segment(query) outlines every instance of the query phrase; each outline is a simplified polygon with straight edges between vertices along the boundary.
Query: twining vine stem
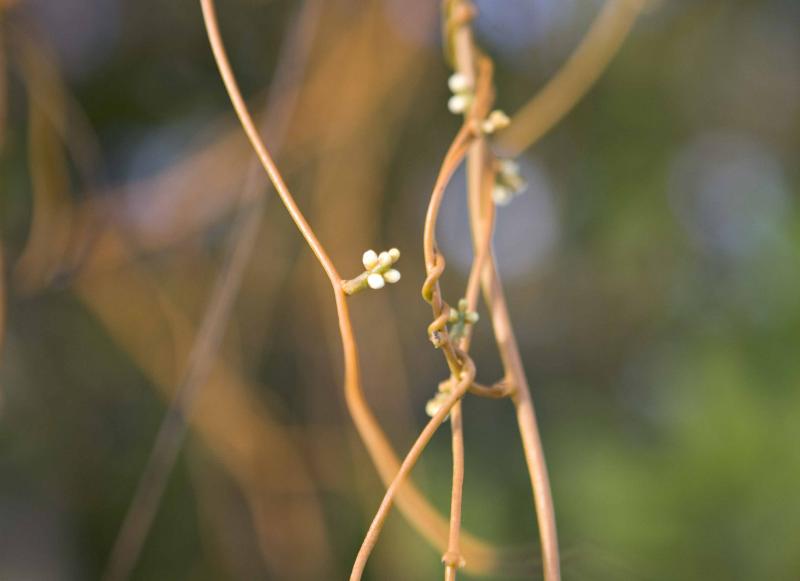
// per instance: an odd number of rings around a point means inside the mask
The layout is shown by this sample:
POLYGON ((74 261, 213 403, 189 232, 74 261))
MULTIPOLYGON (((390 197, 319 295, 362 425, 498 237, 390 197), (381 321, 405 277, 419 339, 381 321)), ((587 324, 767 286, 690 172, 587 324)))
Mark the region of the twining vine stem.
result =
MULTIPOLYGON (((328 277, 335 300, 344 359, 344 389, 347 406, 357 429, 383 482, 388 486, 399 471, 401 463, 367 403, 361 384, 359 359, 351 320, 341 277, 293 198, 260 136, 238 86, 227 56, 221 36, 216 15, 214 0, 200 0, 203 17, 212 51, 224 84, 240 122, 258 157, 290 215, 328 277)), ((447 526, 442 516, 410 481, 406 480, 397 489, 396 499, 398 506, 421 535, 434 545, 444 549, 447 543, 447 526)), ((463 534, 464 553, 475 555, 474 568, 476 572, 491 572, 504 560, 504 555, 488 543, 475 537, 463 534)))
MULTIPOLYGON (((543 559, 544 576, 546 581, 558 581, 560 577, 560 564, 555 515, 547 469, 531 396, 496 267, 494 257, 483 266, 481 277, 485 298, 488 305, 497 342, 507 379, 514 387, 513 400, 517 414, 517 419, 533 490, 543 559)), ((484 60, 474 43, 471 27, 471 22, 475 15, 475 9, 468 0, 446 0, 445 10, 448 21, 446 29, 452 31, 453 60, 457 70, 463 74, 474 76, 475 67, 484 60)), ((470 206, 470 216, 474 240, 477 245, 493 216, 482 215, 482 193, 488 180, 484 180, 484 173, 491 165, 491 156, 487 153, 486 139, 479 139, 470 149, 467 168, 470 206)))

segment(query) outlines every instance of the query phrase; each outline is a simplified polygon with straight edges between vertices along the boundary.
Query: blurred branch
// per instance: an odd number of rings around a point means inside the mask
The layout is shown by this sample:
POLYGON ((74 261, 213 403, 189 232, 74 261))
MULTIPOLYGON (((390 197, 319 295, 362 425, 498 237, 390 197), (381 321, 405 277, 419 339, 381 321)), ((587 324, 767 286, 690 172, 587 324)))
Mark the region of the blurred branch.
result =
POLYGON ((22 24, 13 27, 13 34, 8 38, 11 45, 19 55, 18 62, 31 99, 37 104, 52 125, 64 148, 87 187, 95 183, 101 156, 99 144, 91 124, 84 110, 69 89, 59 70, 56 56, 44 40, 28 31, 22 24))
MULTIPOLYGON (((4 247, 2 238, 0 238, 0 364, 2 361, 3 348, 5 343, 6 329, 6 310, 7 308, 6 303, 7 299, 6 294, 6 279, 5 266, 4 247)), ((2 400, 2 394, 0 394, 0 403, 2 400)))
POLYGON ((647 0, 607 0, 586 35, 565 64, 545 86, 513 116, 510 126, 497 137, 496 144, 499 149, 511 156, 515 156, 534 144, 566 115, 589 90, 608 66, 626 39, 647 0))
MULTIPOLYGON (((221 268, 196 338, 192 346, 184 376, 160 427, 149 458, 112 550, 104 578, 108 581, 123 581, 129 577, 147 537, 186 432, 185 418, 208 379, 212 363, 215 359, 258 234, 266 202, 266 189, 262 186, 259 165, 253 160, 240 196, 238 215, 232 229, 229 252, 221 268)), ((276 142, 281 142, 293 110, 314 35, 321 7, 319 0, 307 0, 286 37, 274 81, 267 100, 269 114, 265 124, 276 142)), ((321 554, 319 566, 324 571, 325 560, 321 554)))
MULTIPOLYGON (((291 436, 273 419, 253 392, 253 388, 217 356, 210 363, 207 382, 199 392, 191 414, 187 417, 206 445, 233 476, 243 490, 250 507, 261 544, 261 551, 271 570, 282 578, 319 578, 321 568, 329 561, 323 514, 311 479, 291 436), (315 560, 303 558, 307 551, 315 554, 315 560), (275 522, 283 523, 284 527, 274 528, 275 522)), ((132 264, 128 267, 109 273, 98 272, 90 268, 76 279, 74 287, 77 295, 85 305, 104 325, 111 336, 158 387, 165 398, 175 399, 178 376, 174 363, 188 360, 197 333, 191 324, 145 272, 132 264)), ((108 230, 106 243, 124 246, 123 240, 108 230)))
POLYGON ((0 153, 2 153, 5 145, 8 126, 8 109, 9 105, 8 84, 8 64, 7 53, 8 51, 7 42, 5 6, 0 1, 0 153))
POLYGON ((16 24, 4 45, 14 49, 12 56, 20 71, 20 76, 28 94, 28 160, 33 192, 32 211, 33 216, 27 243, 15 267, 15 281, 22 292, 30 292, 41 289, 74 267, 83 249, 75 245, 88 217, 94 222, 97 217, 78 212, 70 193, 72 189, 70 170, 74 167, 85 188, 92 188, 96 182, 100 156, 97 140, 83 111, 66 86, 46 43, 28 33, 23 25, 16 24))
POLYGON ((24 293, 48 285, 60 268, 67 250, 72 222, 72 206, 69 195, 70 181, 68 164, 57 135, 56 127, 63 126, 65 115, 62 86, 58 82, 54 71, 46 61, 37 57, 29 43, 25 43, 21 60, 29 98, 28 133, 28 166, 33 194, 31 224, 27 241, 15 266, 15 282, 24 293), (44 105, 43 97, 49 105, 44 105))
POLYGON ((134 567, 148 534, 185 435, 185 417, 208 378, 226 327, 244 271, 249 260, 264 209, 264 197, 253 201, 243 194, 241 214, 233 231, 232 247, 221 268, 206 311, 188 357, 187 368, 159 429, 151 452, 112 549, 104 578, 108 581, 121 581, 128 578, 134 567))

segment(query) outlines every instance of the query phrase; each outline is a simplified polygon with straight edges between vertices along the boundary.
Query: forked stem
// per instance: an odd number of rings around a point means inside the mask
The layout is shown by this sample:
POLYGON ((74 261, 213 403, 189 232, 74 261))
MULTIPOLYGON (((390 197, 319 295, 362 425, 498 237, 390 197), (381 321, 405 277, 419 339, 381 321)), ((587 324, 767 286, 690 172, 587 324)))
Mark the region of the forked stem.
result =
POLYGON ((389 486, 374 518, 368 530, 354 563, 350 577, 350 581, 360 581, 368 559, 377 542, 379 535, 392 506, 398 489, 416 464, 425 448, 454 406, 465 394, 474 378, 475 371, 474 366, 468 366, 459 382, 437 412, 425 426, 405 458, 397 474, 389 486))

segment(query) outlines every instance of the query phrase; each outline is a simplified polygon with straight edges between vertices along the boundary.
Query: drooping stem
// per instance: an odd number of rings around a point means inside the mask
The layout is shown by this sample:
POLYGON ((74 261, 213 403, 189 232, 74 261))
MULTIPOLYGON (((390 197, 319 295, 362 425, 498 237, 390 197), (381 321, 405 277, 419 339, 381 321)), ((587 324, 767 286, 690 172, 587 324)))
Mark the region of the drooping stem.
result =
POLYGON ((213 0, 200 0, 209 40, 223 81, 238 118, 251 144, 292 219, 328 276, 333 286, 338 287, 341 279, 333 263, 311 227, 305 218, 288 189, 279 171, 263 141, 242 96, 227 56, 219 29, 213 0))

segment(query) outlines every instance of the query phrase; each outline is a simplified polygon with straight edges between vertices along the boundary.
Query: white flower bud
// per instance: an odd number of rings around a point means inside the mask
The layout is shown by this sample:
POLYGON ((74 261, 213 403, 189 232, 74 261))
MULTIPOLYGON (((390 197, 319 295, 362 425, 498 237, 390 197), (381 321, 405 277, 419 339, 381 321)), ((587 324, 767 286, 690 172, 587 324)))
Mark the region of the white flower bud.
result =
POLYGON ((376 290, 384 287, 385 283, 383 275, 376 273, 371 273, 367 279, 367 283, 369 287, 376 290))
POLYGON ((451 91, 456 94, 463 93, 471 89, 470 83, 468 79, 464 74, 460 73, 454 73, 449 77, 448 81, 448 85, 451 91))
POLYGON ((434 417, 440 410, 450 395, 449 392, 445 392, 440 389, 434 397, 426 403, 426 407, 425 409, 427 416, 434 417))
POLYGON ((512 174, 505 177, 505 186, 511 190, 515 194, 519 194, 527 189, 527 182, 518 174, 512 174))
POLYGON ((471 97, 467 95, 463 94, 457 94, 448 99, 448 108, 451 113, 458 114, 464 113, 468 108, 471 102, 471 97))
POLYGON ((386 267, 390 266, 393 262, 389 252, 383 251, 378 255, 378 266, 382 267, 386 267))
POLYGON ((510 123, 509 117, 501 110, 493 110, 488 116, 481 126, 484 133, 491 134, 498 130, 508 127, 510 123))
POLYGON ((440 408, 442 403, 435 399, 431 399, 426 403, 425 410, 426 414, 431 417, 434 417, 440 408))
POLYGON ((517 161, 513 159, 504 159, 500 161, 500 172, 507 175, 519 175, 519 165, 517 161))
POLYGON ((396 248, 391 248, 388 252, 391 258, 393 263, 397 261, 400 257, 400 251, 396 248))
POLYGON ((459 318, 459 314, 457 310, 451 307, 450 310, 448 318, 448 322, 451 323, 455 323, 457 322, 459 318))
POLYGON ((509 204, 514 194, 507 188, 499 184, 496 184, 493 189, 492 193, 493 199, 496 204, 501 206, 505 206, 509 204))
POLYGON ((399 281, 401 277, 401 273, 395 269, 390 269, 382 275, 386 282, 393 284, 399 281))
POLYGON ((376 266, 378 262, 378 256, 375 251, 370 249, 365 252, 362 257, 362 262, 366 270, 370 270, 376 266))
POLYGON ((508 115, 503 111, 498 109, 493 111, 489 114, 488 120, 493 123, 496 129, 503 129, 509 126, 511 121, 508 115))

